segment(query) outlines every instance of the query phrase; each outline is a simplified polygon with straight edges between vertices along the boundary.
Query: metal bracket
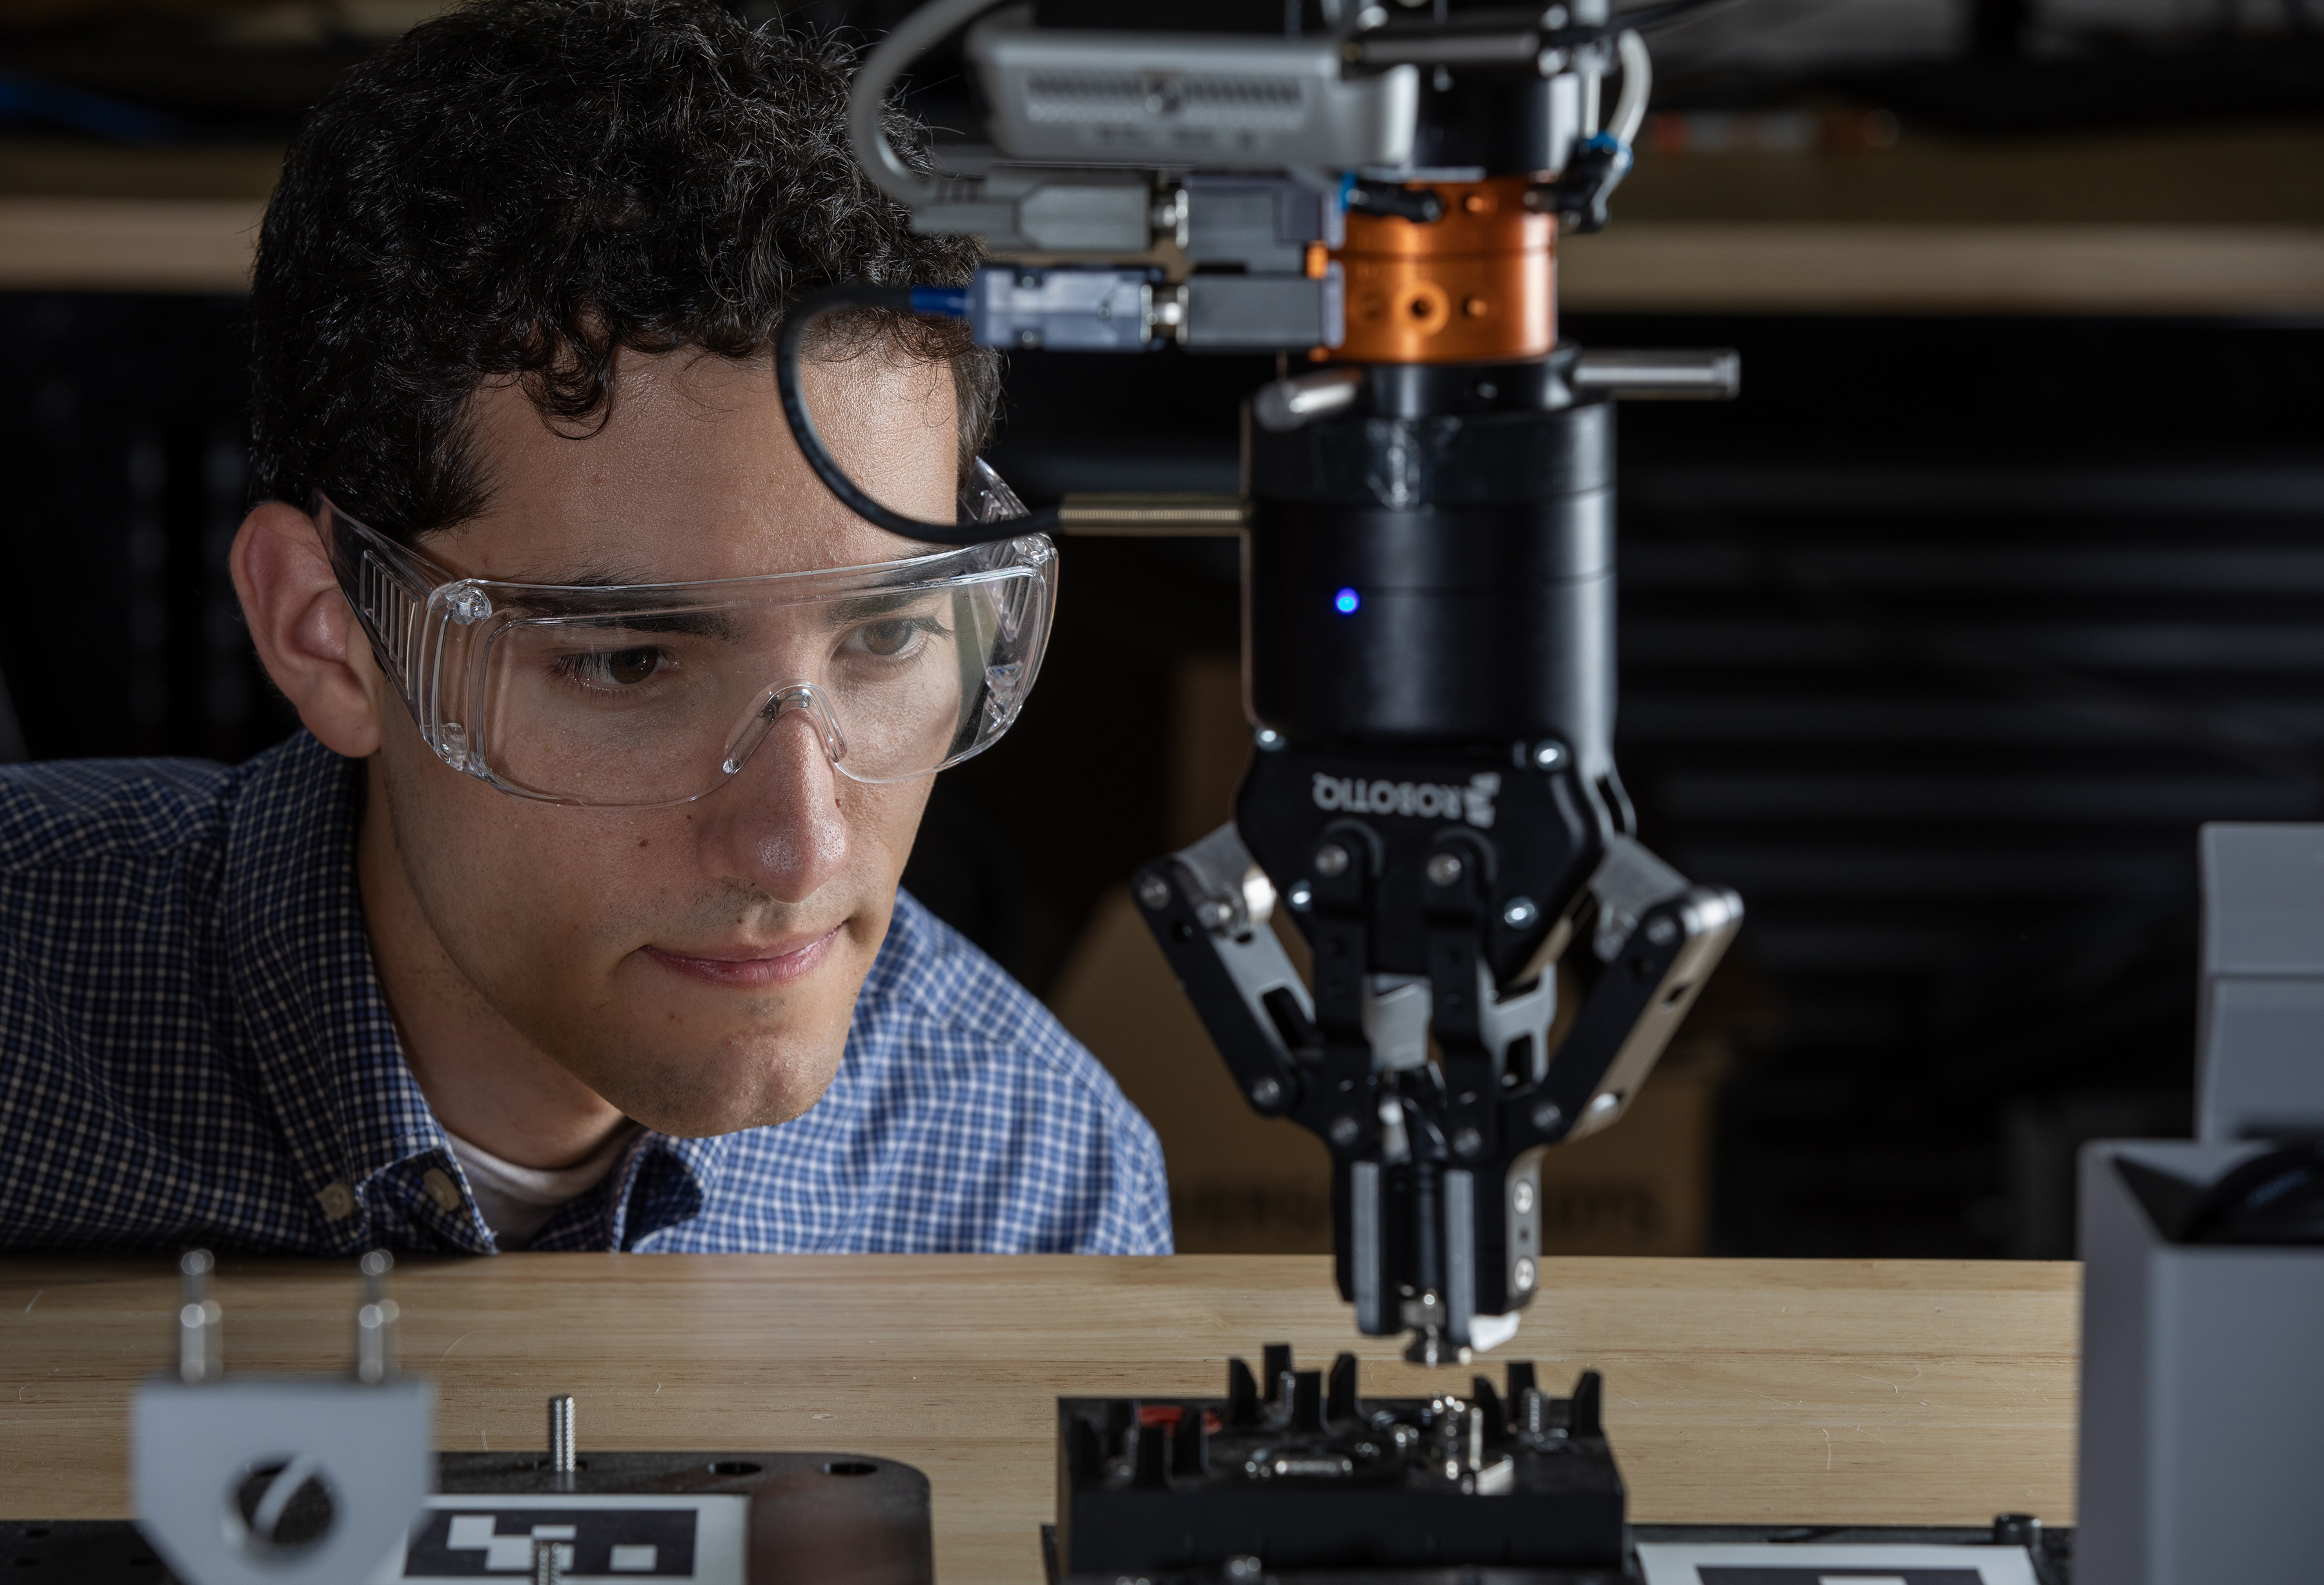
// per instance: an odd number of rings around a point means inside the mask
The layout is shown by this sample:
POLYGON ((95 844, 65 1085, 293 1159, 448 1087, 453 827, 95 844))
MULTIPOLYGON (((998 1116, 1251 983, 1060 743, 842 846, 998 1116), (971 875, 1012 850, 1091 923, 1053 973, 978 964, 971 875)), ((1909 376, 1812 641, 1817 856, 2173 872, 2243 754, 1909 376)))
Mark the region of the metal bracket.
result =
MULTIPOLYGON (((1508 1143, 1512 1147, 1571 1140, 1597 1131, 1619 1119, 1681 1023, 1699 990, 1739 929, 1743 915, 1741 898, 1728 889, 1690 885, 1646 907, 1637 926, 1622 935, 1581 1006, 1573 1028, 1552 1058, 1545 1080, 1518 1102, 1508 1143)), ((1610 906, 1601 892, 1600 908, 1610 906)))
POLYGON ((1265 1116, 1285 1116, 1300 1108, 1305 1089, 1300 1068, 1315 1056, 1314 1001, 1268 924, 1274 901, 1273 889, 1229 823, 1192 846, 1139 871, 1133 885, 1146 920, 1252 1107, 1265 1116))
POLYGON ((403 1538, 434 1479, 432 1385, 395 1375, 392 1338, 396 1309, 381 1286, 392 1260, 383 1251, 370 1251, 361 1263, 367 1290, 356 1313, 357 1351, 354 1378, 221 1376, 218 1305, 208 1296, 209 1253, 194 1249, 180 1259, 186 1295, 176 1313, 178 1368, 144 1382, 133 1403, 131 1476, 142 1530, 177 1577, 192 1585, 335 1585, 370 1578, 403 1538))

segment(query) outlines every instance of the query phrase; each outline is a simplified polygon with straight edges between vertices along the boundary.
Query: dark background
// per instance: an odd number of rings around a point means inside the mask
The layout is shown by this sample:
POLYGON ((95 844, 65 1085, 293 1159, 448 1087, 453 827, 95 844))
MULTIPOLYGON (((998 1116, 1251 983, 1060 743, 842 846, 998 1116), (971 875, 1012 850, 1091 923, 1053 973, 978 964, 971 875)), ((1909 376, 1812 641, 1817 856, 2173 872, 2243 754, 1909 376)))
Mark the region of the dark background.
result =
MULTIPOLYGON (((1599 346, 1740 347, 1747 393, 1731 406, 1634 406, 1622 413, 1621 760, 1650 844, 1692 874, 1742 890, 1749 921, 1725 970, 1740 1059, 1720 1099, 1714 1247, 1738 1255, 2068 1255, 2072 1149, 2089 1136, 2183 1132, 2189 1124, 2195 981, 2194 831, 2203 820, 2324 818, 2324 324, 2218 320, 1572 315, 1568 338, 1599 346)), ((15 596, 0 631, 0 757, 253 753, 295 725, 255 668, 225 572, 225 551, 246 503, 240 299, 88 293, 0 293, 0 542, 15 596)), ((942 779, 907 882, 1040 991, 1102 893, 1169 843, 1173 683, 1188 658, 1234 653, 1237 597, 1231 541, 1071 540, 1056 632, 1042 685, 1002 747, 942 779)), ((1232 489, 1237 402, 1271 360, 1017 355, 997 464, 1033 500, 1070 489, 1232 489)), ((332 37, 282 55, 277 70, 198 71, 55 29, 0 42, 0 72, 39 68, 180 117, 185 136, 278 136, 365 40, 332 37)), ((2002 89, 2044 67, 2007 45, 2013 9, 1986 5, 1960 62, 1896 69, 1861 92, 1940 124, 2013 102, 2002 89)), ((1703 72, 1702 103, 1755 103, 1799 86, 1703 72)), ((2283 110, 2312 111, 2319 78, 2292 71, 2283 110)), ((2217 111, 2149 96, 2131 102, 2165 117, 2217 111)), ((2087 118, 2126 115, 2112 88, 2087 118)))

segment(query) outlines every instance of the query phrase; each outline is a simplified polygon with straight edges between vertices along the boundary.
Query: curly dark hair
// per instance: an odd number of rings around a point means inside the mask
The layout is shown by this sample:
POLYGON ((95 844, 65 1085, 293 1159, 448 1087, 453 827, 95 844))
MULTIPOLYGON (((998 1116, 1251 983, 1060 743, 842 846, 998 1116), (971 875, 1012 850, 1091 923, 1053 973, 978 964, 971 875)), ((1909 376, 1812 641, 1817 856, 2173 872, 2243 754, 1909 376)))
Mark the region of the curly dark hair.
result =
MULTIPOLYGON (((907 213, 868 182, 848 149, 845 112, 853 52, 840 41, 749 27, 706 0, 479 0, 428 23, 344 75, 297 136, 263 225, 252 300, 254 485, 262 495, 300 503, 322 488, 344 509, 401 540, 466 521, 485 508, 491 485, 470 445, 466 405, 484 382, 516 376, 544 415, 569 434, 593 433, 611 411, 610 373, 617 349, 655 353, 691 345, 734 360, 769 355, 783 312, 804 293, 835 282, 964 284, 979 260, 972 241, 911 232, 907 213)), ((983 438, 997 403, 999 363, 950 325, 899 318, 883 329, 913 355, 952 362, 964 460, 983 438)), ((899 149, 922 148, 924 134, 898 111, 890 135, 899 149)))

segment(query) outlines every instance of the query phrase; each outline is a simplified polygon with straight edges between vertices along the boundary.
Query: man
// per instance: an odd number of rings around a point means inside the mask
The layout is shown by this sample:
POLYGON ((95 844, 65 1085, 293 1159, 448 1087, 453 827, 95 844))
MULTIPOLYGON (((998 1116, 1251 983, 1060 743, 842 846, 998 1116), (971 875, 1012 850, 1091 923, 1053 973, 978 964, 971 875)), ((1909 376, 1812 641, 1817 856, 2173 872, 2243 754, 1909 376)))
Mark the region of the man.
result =
MULTIPOLYGON (((768 351, 787 306, 832 281, 960 282, 974 260, 957 241, 917 236, 846 156, 844 56, 738 23, 701 0, 506 0, 430 22, 342 80, 294 144, 263 227, 253 297, 256 506, 234 546, 234 577, 259 656, 306 731, 251 763, 103 762, 19 768, 0 779, 0 1241, 10 1247, 692 1250, 1168 1251, 1167 1191, 1151 1129, 1043 1008, 898 888, 933 772, 998 736, 1038 659, 1055 570, 1038 539, 937 558, 850 516, 807 471, 779 414, 768 351)), ((995 364, 915 322, 850 326, 805 370, 832 446, 883 500, 947 520, 995 398, 995 364)))

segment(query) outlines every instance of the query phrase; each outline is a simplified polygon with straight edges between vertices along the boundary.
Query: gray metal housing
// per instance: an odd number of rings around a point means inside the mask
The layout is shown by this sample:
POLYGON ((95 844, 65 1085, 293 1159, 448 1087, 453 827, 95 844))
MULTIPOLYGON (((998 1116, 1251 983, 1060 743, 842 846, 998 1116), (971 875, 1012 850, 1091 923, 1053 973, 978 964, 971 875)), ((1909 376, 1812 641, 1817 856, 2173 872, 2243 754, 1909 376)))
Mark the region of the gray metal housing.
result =
POLYGON ((2202 964, 2197 1094, 2197 1136, 2206 1141, 2225 1142, 2265 1136, 2324 1134, 2324 825, 2210 824, 2199 835, 2203 895, 2202 964))
POLYGON ((2266 1145, 2102 1140, 2086 1147, 2081 1156, 2079 1247, 2084 1265, 2076 1579, 2094 1585, 2310 1585, 2324 1574, 2324 1249, 2173 1245, 2121 1169, 2126 1161, 2206 1185, 2266 1145))
POLYGON ((1409 65, 1355 78, 1344 77, 1339 41, 1332 37, 1288 38, 1233 34, 1093 32, 1035 29, 1022 12, 1011 11, 978 24, 968 34, 967 51, 982 80, 993 140, 1010 158, 1027 161, 1243 169, 1307 165, 1333 170, 1405 164, 1410 159, 1418 104, 1418 75, 1409 65))

